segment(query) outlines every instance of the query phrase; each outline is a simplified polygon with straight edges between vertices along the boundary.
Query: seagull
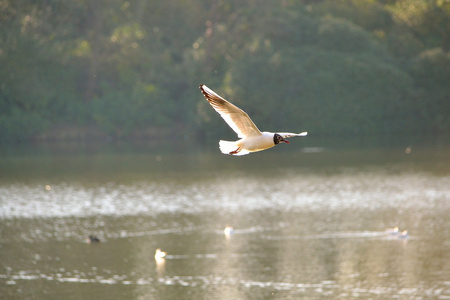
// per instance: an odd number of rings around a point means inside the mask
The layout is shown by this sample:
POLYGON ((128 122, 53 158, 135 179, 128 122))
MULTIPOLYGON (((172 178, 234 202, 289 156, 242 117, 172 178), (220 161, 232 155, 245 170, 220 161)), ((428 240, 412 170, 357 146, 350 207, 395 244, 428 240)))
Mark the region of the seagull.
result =
POLYGON ((236 156, 245 155, 250 153, 268 149, 282 142, 289 144, 286 138, 298 136, 306 136, 308 132, 294 133, 285 133, 261 132, 246 113, 241 109, 226 100, 202 83, 199 88, 207 100, 211 105, 220 115, 225 121, 237 134, 240 140, 234 141, 228 141, 220 140, 219 147, 222 153, 236 156))
POLYGON ((408 231, 406 230, 405 230, 401 232, 398 237, 400 239, 408 239, 409 237, 408 231))
POLYGON ((387 228, 385 231, 386 234, 391 235, 398 235, 400 234, 399 229, 399 227, 395 226, 397 227, 391 228, 387 228))
POLYGON ((234 232, 234 231, 233 227, 232 227, 228 225, 224 228, 224 234, 228 239, 234 232))
POLYGON ((160 260, 165 258, 166 254, 167 253, 160 250, 162 249, 158 248, 157 248, 155 252, 155 260, 160 260))

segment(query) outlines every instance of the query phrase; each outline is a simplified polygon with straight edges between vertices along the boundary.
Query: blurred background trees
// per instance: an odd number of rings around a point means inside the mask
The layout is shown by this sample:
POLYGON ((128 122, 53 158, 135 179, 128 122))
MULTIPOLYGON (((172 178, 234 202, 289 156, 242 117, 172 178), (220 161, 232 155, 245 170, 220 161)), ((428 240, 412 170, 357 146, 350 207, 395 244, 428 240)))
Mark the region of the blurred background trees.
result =
POLYGON ((287 0, 281 1, 239 0, 174 0, 162 1, 134 0, 62 1, 0 0, 0 140, 4 142, 37 139, 68 139, 83 140, 101 137, 118 138, 158 138, 162 135, 210 136, 230 131, 201 96, 197 85, 204 83, 247 111, 257 124, 266 123, 263 129, 306 130, 316 135, 366 136, 424 134, 449 134, 450 127, 450 2, 442 0, 347 0, 335 1, 287 0))

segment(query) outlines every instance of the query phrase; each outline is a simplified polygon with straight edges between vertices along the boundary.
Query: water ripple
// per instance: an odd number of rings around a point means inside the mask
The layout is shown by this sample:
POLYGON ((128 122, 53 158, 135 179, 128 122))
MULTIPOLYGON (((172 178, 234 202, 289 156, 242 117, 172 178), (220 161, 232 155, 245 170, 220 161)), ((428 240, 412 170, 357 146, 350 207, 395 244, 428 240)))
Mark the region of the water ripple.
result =
POLYGON ((85 284, 122 285, 134 285, 139 286, 152 285, 156 284, 169 286, 198 287, 207 290, 216 286, 239 286, 246 288, 268 290, 288 291, 290 295, 299 295, 306 294, 310 296, 317 295, 342 298, 349 297, 376 297, 374 296, 395 298, 408 296, 444 299, 450 299, 450 291, 448 282, 436 282, 432 288, 423 286, 405 287, 373 286, 364 288, 360 287, 358 281, 353 284, 349 283, 343 283, 333 280, 326 280, 316 283, 298 282, 276 281, 255 281, 219 276, 166 276, 158 278, 146 277, 133 278, 132 276, 122 275, 115 275, 108 277, 97 275, 94 277, 87 277, 80 274, 76 274, 69 276, 59 273, 49 275, 40 273, 37 271, 24 270, 11 274, 0 274, 0 281, 8 285, 16 285, 20 281, 36 281, 41 280, 50 281, 54 281, 64 284, 80 283, 85 284))
POLYGON ((169 212, 202 213, 200 212, 227 210, 236 211, 269 208, 283 208, 287 210, 298 208, 338 210, 357 207, 368 209, 374 209, 382 207, 399 207, 421 209, 442 205, 444 210, 449 207, 450 194, 447 187, 450 186, 450 177, 429 177, 424 174, 410 173, 391 174, 387 172, 357 172, 353 170, 338 175, 326 176, 311 174, 294 175, 289 173, 287 177, 261 178, 244 176, 192 181, 186 184, 177 184, 173 182, 139 182, 127 185, 109 183, 92 187, 66 183, 53 186, 48 191, 45 184, 29 185, 16 183, 8 186, 0 186, 0 218, 66 217, 71 216, 125 215, 154 214, 169 212))

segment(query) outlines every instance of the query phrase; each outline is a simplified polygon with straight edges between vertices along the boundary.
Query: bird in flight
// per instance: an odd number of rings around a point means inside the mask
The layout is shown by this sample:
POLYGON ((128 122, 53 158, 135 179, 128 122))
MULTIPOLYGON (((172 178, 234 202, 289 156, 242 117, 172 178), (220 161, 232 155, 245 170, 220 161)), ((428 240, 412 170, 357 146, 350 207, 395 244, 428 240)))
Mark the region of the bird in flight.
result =
POLYGON ((306 136, 308 132, 294 133, 284 133, 280 132, 276 133, 270 132, 261 132, 246 113, 241 109, 226 100, 202 83, 199 88, 207 100, 211 105, 220 115, 225 121, 237 134, 240 140, 234 141, 228 141, 220 140, 219 146, 222 153, 236 156, 249 154, 250 153, 264 150, 272 147, 282 142, 289 144, 289 141, 285 139, 288 138, 298 136, 306 136))

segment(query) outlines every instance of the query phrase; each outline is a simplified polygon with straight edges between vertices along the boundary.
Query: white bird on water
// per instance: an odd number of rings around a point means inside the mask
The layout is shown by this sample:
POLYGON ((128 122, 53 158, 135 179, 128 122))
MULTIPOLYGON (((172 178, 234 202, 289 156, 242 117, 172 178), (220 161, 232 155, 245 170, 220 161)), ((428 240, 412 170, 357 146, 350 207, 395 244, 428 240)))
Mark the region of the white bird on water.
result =
POLYGON ((227 238, 229 238, 234 232, 234 231, 233 227, 232 227, 228 225, 224 228, 224 233, 227 238))
POLYGON ((160 250, 162 249, 158 248, 157 248, 155 252, 155 260, 161 260, 165 258, 166 254, 167 253, 160 250))
POLYGON ((286 138, 298 136, 306 136, 308 132, 294 133, 285 133, 261 132, 246 113, 241 109, 226 100, 205 85, 201 83, 200 88, 205 97, 211 105, 221 116, 225 121, 237 134, 240 140, 234 141, 226 141, 220 140, 219 146, 222 153, 232 155, 245 155, 250 153, 264 150, 272 147, 282 142, 289 144, 286 138))

